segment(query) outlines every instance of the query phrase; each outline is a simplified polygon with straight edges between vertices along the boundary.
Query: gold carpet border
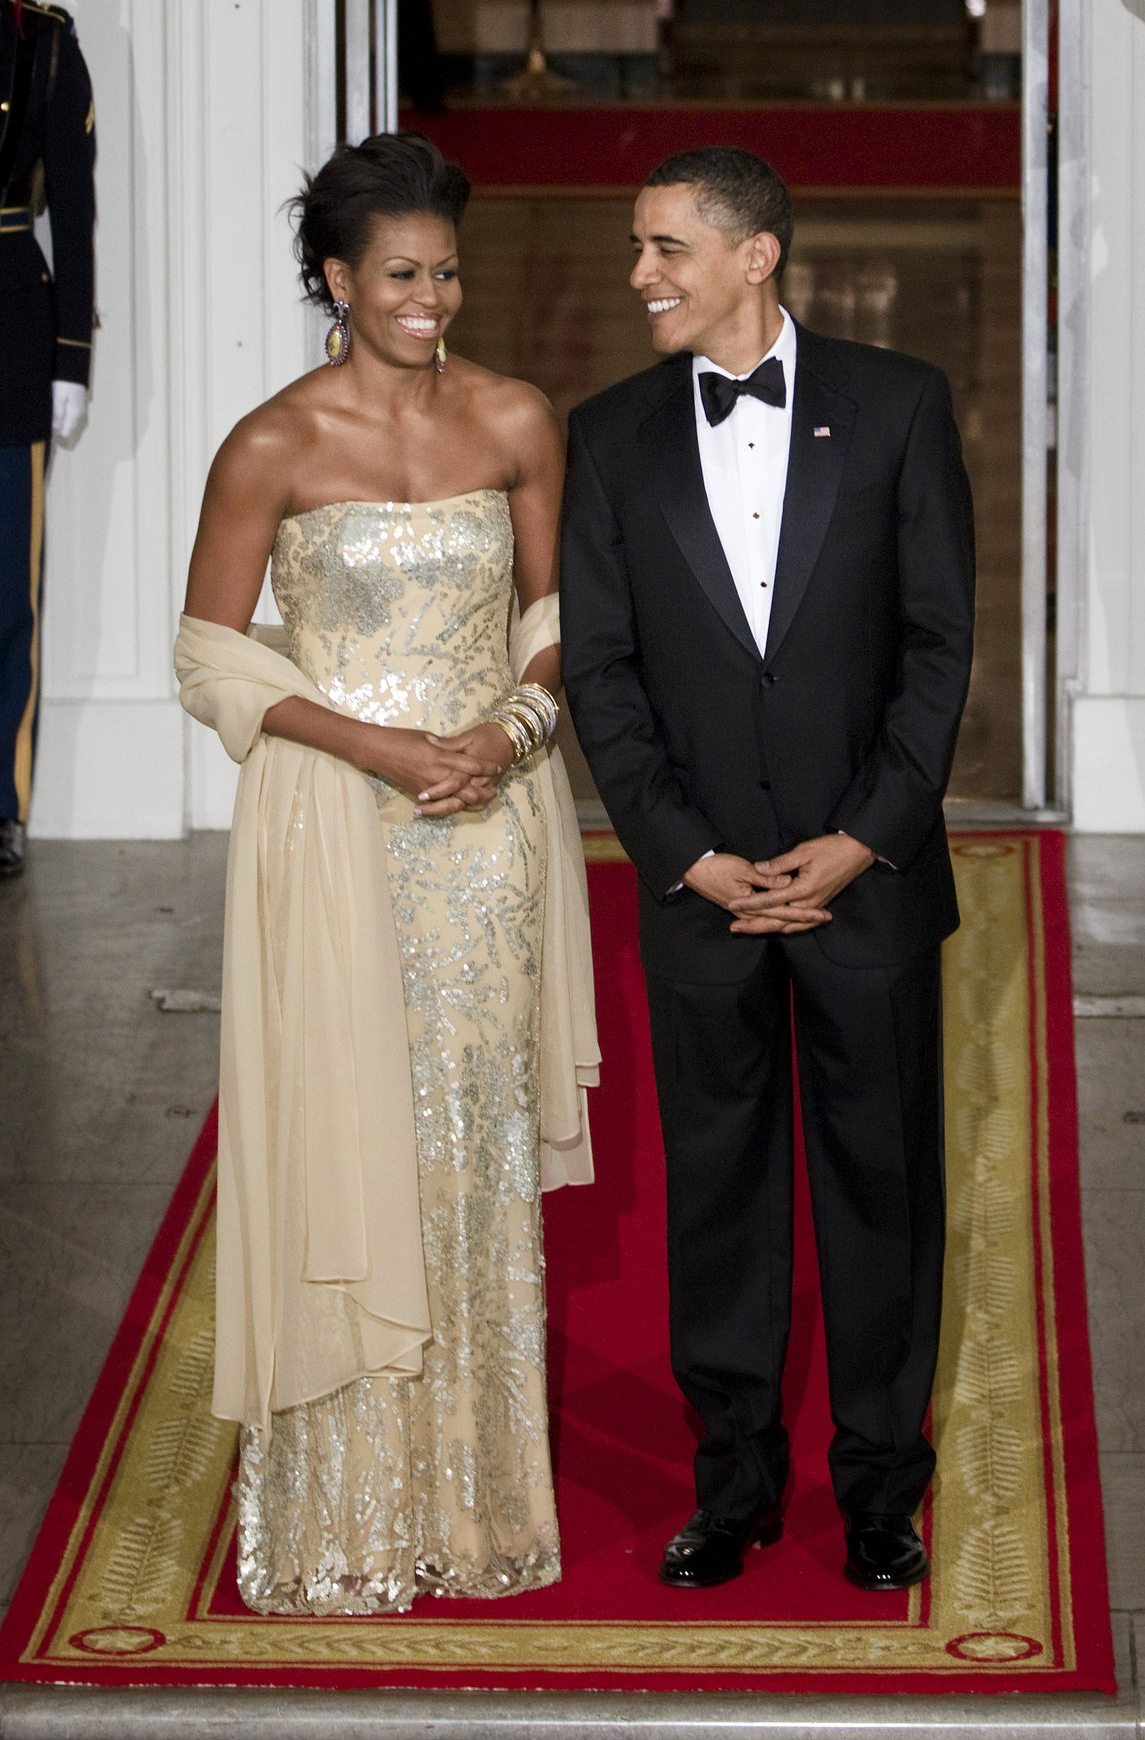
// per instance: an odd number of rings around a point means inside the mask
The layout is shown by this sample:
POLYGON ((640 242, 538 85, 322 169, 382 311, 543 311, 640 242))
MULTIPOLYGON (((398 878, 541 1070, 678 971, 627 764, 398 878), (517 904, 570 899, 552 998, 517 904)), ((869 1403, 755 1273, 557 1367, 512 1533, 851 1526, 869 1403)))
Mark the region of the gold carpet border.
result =
MULTIPOLYGON (((505 1670, 609 1674, 936 1673, 972 1665, 978 1673, 1068 1670, 1075 1667, 1050 1233, 1045 971, 1037 836, 993 836, 955 840, 954 854, 963 925, 946 949, 945 972, 950 1208, 946 1311, 933 1410, 940 1471, 933 1512, 933 1573, 928 1621, 920 1623, 917 1593, 909 1621, 732 1623, 406 1619, 375 1621, 192 1617, 195 1587, 233 1463, 235 1428, 210 1417, 212 1240, 202 1238, 162 1339, 159 1329, 207 1206, 206 1189, 173 1261, 25 1660, 77 1670, 99 1658, 162 1668, 505 1670), (1044 1327, 1045 1395, 1038 1360, 1039 1303, 1044 1327), (1051 1544, 1057 1553, 1059 1614, 1050 1569, 1051 1544), (1040 1299, 1035 1295, 1037 1242, 1041 1247, 1040 1299), (1052 1541, 1046 1485, 1054 1496, 1052 1541)), ((589 844, 595 860, 611 857, 604 839, 589 844)))

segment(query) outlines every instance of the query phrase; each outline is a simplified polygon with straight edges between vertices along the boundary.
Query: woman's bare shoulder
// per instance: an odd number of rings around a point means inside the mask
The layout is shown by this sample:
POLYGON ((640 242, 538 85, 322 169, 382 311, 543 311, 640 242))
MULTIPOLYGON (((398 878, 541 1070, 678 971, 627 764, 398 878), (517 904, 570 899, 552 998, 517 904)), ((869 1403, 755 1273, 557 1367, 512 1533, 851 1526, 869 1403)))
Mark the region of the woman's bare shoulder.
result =
POLYGON ((221 444, 211 469, 212 481, 240 487, 257 487, 261 481, 272 481, 281 488, 317 437, 317 416, 320 396, 309 374, 294 381, 240 419, 221 444))
POLYGON ((541 390, 527 381, 501 374, 469 360, 457 358, 475 413, 500 429, 518 431, 527 435, 560 428, 552 403, 541 390))
POLYGON ((237 459, 245 456, 256 462, 260 459, 276 460, 314 438, 314 428, 320 395, 310 375, 295 380, 243 417, 233 428, 220 449, 237 459))

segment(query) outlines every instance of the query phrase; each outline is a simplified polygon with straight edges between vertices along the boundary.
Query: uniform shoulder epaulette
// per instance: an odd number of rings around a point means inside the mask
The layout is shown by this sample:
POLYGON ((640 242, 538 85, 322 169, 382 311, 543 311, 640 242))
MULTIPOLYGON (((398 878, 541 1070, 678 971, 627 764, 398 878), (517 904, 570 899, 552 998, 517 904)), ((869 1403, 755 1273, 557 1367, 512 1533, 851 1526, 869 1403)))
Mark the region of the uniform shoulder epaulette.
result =
POLYGON ((48 18, 57 23, 71 27, 73 22, 71 14, 62 7, 49 3, 45 0, 24 0, 24 11, 34 13, 48 18))

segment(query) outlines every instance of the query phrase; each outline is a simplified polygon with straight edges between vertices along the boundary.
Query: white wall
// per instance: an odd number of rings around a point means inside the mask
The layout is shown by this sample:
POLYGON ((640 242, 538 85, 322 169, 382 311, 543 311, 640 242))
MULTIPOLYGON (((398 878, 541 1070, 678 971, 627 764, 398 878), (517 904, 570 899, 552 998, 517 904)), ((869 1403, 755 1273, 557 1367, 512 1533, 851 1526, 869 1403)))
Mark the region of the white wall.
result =
POLYGON ((1145 831, 1145 322, 1133 314, 1145 303, 1145 24, 1124 0, 1066 0, 1062 29, 1074 34, 1063 55, 1063 357, 1059 464, 1063 498, 1062 561, 1077 564, 1078 608, 1062 623, 1063 672, 1073 700, 1070 732, 1072 803, 1075 826, 1084 831, 1145 831))
POLYGON ((187 828, 228 826, 234 773, 213 736, 184 717, 175 697, 170 655, 202 486, 212 453, 235 420, 306 367, 314 324, 298 301, 283 201, 295 191, 308 148, 315 0, 72 0, 95 92, 98 147, 97 300, 99 311, 88 427, 72 452, 56 451, 49 484, 42 724, 31 827, 40 837, 177 837, 187 828))

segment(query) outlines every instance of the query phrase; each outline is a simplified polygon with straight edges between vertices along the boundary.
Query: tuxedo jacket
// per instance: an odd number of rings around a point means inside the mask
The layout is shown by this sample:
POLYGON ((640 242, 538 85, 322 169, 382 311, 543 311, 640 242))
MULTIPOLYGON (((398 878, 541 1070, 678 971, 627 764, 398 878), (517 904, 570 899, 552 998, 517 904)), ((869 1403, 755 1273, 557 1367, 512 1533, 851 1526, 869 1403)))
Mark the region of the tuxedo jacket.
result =
POLYGON ((890 965, 932 948, 959 923, 942 810, 971 665, 974 561, 971 500, 947 383, 941 370, 901 354, 812 334, 799 325, 789 461, 768 639, 762 655, 752 637, 708 506, 698 448, 690 354, 680 354, 591 398, 571 413, 562 564, 562 637, 565 689, 578 736, 617 834, 640 874, 642 954, 649 972, 697 982, 730 982, 751 973, 766 939, 731 935, 728 914, 689 890, 672 892, 687 869, 710 848, 757 860, 834 830, 848 832, 885 860, 860 876, 832 903, 833 922, 812 933, 827 956, 845 967, 890 965))

